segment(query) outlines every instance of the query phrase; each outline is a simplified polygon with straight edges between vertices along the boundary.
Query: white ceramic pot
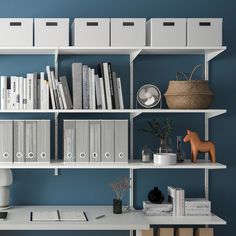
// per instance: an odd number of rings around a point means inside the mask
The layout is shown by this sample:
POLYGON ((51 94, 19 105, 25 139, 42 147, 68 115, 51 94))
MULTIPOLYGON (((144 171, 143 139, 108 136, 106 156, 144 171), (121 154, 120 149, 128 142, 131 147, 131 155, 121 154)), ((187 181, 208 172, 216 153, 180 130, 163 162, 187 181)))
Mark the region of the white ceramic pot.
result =
POLYGON ((9 206, 10 192, 10 191, 9 187, 0 187, 0 208, 5 208, 9 206))
POLYGON ((177 155, 174 153, 155 153, 153 157, 154 161, 154 164, 161 165, 173 165, 177 164, 177 155))
POLYGON ((13 177, 11 169, 0 169, 0 187, 6 186, 10 186, 13 182, 13 177))

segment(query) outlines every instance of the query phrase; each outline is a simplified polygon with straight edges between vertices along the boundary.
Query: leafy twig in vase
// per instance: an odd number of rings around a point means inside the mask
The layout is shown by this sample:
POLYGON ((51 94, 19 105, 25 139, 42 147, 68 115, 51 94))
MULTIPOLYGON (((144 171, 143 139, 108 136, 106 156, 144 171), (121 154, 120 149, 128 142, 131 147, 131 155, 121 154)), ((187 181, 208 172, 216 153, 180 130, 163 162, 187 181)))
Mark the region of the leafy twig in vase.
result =
POLYGON ((110 184, 111 187, 116 196, 116 199, 121 200, 122 200, 123 197, 125 193, 130 187, 130 179, 127 177, 122 177, 118 179, 114 182, 110 184))

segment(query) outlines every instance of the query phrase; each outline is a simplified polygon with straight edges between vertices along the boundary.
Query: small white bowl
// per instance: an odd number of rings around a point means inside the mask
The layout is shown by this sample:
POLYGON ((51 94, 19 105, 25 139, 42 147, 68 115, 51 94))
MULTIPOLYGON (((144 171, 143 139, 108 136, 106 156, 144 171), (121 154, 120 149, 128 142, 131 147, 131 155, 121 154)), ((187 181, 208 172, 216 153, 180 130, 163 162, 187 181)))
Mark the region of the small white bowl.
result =
POLYGON ((177 164, 177 155, 174 153, 154 153, 153 157, 154 161, 154 164, 159 165, 173 165, 177 164))

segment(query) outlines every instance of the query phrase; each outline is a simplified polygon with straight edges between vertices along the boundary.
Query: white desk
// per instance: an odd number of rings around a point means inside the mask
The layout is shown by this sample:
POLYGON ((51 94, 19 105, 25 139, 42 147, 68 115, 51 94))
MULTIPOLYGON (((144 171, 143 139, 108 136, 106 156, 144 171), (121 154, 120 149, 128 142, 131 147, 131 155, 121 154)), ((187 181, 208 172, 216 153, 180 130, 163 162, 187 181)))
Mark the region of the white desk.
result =
POLYGON ((119 215, 113 214, 111 206, 15 206, 8 210, 8 216, 6 221, 0 221, 0 230, 135 230, 137 234, 135 235, 141 235, 142 231, 151 228, 149 223, 141 212, 137 211, 132 211, 125 213, 119 215), (34 210, 54 210, 77 210, 86 212, 88 218, 88 222, 30 222, 30 212, 34 210), (107 215, 103 218, 96 220, 96 217, 103 214, 107 215))

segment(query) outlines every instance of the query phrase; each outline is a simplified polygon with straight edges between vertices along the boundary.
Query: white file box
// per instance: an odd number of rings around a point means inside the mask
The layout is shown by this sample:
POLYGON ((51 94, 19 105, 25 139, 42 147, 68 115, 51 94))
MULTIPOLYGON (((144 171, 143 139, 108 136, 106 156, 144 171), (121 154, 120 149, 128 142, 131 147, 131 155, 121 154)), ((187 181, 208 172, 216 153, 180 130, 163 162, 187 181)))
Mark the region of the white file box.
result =
POLYGON ((90 46, 103 46, 105 47, 110 46, 110 19, 106 18, 76 18, 73 23, 72 26, 72 45, 75 46, 85 46, 83 47, 90 46))
POLYGON ((154 18, 147 21, 146 27, 146 36, 147 46, 167 47, 170 46, 186 46, 186 19, 182 18, 181 19, 171 18, 154 18))
POLYGON ((34 19, 34 45, 39 47, 48 46, 53 46, 57 47, 62 46, 60 47, 66 46, 64 47, 69 46, 69 19, 67 18, 38 18, 34 19))
POLYGON ((33 19, 31 18, 1 18, 0 21, 0 30, 1 34, 0 41, 0 47, 28 47, 33 46, 33 19))
POLYGON ((197 19, 191 18, 187 20, 187 46, 207 46, 211 47, 218 46, 222 46, 222 27, 223 19, 221 18, 201 18, 197 19))
POLYGON ((146 45, 146 19, 144 18, 134 18, 136 19, 128 18, 112 18, 111 21, 111 46, 123 46, 136 47, 134 46, 142 47, 146 45))

